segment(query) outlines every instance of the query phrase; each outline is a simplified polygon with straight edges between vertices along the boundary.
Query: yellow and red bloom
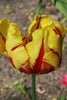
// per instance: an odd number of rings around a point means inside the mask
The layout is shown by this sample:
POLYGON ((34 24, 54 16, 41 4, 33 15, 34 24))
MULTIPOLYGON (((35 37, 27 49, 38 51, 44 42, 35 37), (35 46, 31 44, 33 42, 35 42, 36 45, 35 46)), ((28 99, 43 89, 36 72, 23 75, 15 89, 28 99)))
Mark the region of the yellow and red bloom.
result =
POLYGON ((59 25, 61 24, 57 21, 53 21, 49 18, 52 18, 48 15, 36 15, 34 19, 34 20, 29 27, 28 32, 28 33, 25 37, 19 30, 19 28, 17 24, 16 23, 12 23, 12 22, 6 19, 5 18, 1 19, 0 24, 0 52, 3 54, 9 59, 13 66, 14 67, 18 70, 22 72, 28 73, 31 74, 44 74, 55 70, 60 65, 62 57, 62 48, 63 40, 67 31, 67 28, 63 25, 59 25))

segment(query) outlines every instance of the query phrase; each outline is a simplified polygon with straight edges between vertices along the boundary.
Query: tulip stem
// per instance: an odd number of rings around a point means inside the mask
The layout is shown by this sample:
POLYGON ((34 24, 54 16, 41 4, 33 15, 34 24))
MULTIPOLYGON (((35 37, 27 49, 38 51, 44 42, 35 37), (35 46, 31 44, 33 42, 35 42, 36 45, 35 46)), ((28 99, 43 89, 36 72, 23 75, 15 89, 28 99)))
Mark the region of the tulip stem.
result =
POLYGON ((33 100, 36 100, 36 96, 35 87, 35 75, 32 75, 32 96, 33 100))
POLYGON ((36 14, 40 14, 41 7, 42 3, 42 0, 39 0, 37 5, 36 8, 36 14))

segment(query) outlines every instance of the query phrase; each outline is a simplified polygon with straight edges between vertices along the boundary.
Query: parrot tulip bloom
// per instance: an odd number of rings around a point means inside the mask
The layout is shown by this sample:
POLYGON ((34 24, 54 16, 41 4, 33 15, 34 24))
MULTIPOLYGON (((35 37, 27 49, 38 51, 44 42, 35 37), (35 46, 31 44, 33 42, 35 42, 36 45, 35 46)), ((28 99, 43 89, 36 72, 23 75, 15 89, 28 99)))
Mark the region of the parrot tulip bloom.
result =
POLYGON ((19 28, 17 24, 16 23, 12 23, 12 22, 6 19, 5 18, 1 19, 0 24, 0 52, 6 56, 10 61, 12 63, 13 67, 22 72, 24 72, 30 74, 45 74, 55 70, 60 65, 62 57, 62 48, 63 40, 67 31, 66 27, 63 25, 59 25, 61 24, 57 21, 53 21, 49 18, 52 18, 48 15, 36 15, 34 18, 34 20, 29 27, 28 32, 28 33, 25 37, 19 30, 19 28))
POLYGON ((63 77, 64 78, 58 81, 58 82, 63 84, 67 86, 67 74, 63 74, 62 72, 60 73, 63 77))

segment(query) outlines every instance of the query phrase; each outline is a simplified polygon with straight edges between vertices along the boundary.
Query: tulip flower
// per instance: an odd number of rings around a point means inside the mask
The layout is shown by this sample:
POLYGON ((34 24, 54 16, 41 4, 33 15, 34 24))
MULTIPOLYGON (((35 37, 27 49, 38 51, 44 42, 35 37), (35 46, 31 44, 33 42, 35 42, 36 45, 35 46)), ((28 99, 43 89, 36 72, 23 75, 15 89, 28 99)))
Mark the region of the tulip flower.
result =
POLYGON ((62 72, 60 73, 63 77, 64 78, 58 81, 58 82, 63 84, 67 86, 67 74, 63 74, 62 72))
POLYGON ((57 21, 52 21, 50 16, 48 15, 36 15, 34 18, 34 20, 29 27, 27 35, 25 36, 20 32, 19 27, 16 23, 13 23, 9 20, 4 18, 0 20, 0 52, 7 57, 13 66, 13 67, 22 72, 24 72, 30 74, 45 74, 55 70, 58 68, 61 62, 62 56, 62 48, 63 40, 67 31, 67 28, 63 25, 59 25, 61 24, 57 21))

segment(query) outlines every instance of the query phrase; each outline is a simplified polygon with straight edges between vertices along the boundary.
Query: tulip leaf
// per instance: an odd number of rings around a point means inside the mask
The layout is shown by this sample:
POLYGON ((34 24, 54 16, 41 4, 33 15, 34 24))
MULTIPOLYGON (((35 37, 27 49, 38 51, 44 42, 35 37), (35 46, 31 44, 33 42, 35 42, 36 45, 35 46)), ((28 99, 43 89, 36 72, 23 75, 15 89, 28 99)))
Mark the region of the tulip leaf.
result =
POLYGON ((66 100, 66 95, 64 93, 60 96, 59 100, 66 100))
POLYGON ((62 22, 65 23, 63 22, 67 21, 67 16, 64 18, 63 18, 62 22))
MULTIPOLYGON (((67 0, 56 0, 56 4, 55 6, 57 7, 62 14, 64 14, 64 16, 67 16, 67 0)), ((52 0, 54 4, 55 1, 53 0, 52 0)))

